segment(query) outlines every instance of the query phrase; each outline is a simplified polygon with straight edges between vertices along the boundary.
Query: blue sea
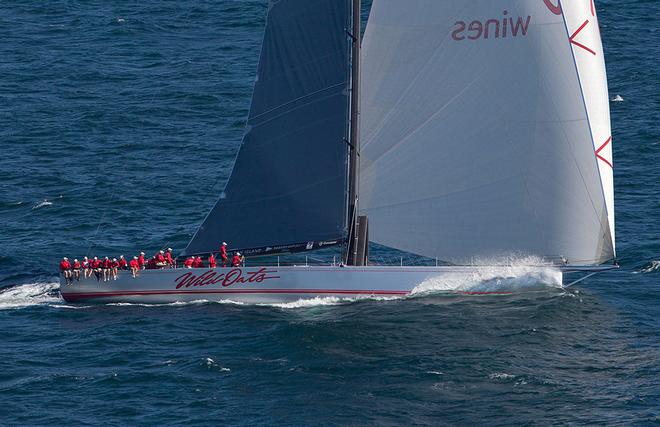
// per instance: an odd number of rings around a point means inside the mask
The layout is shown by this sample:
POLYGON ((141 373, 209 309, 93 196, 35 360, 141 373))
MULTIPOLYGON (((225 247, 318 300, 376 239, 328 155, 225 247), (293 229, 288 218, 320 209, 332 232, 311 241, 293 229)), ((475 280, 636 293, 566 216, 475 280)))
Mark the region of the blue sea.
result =
POLYGON ((599 275, 568 289, 554 288, 496 296, 450 296, 437 294, 390 300, 325 300, 276 306, 205 303, 146 306, 125 304, 69 305, 59 298, 56 267, 62 255, 150 253, 166 245, 181 251, 223 189, 240 142, 250 100, 267 6, 267 0, 114 1, 98 0, 2 0, 0 14, 0 425, 379 425, 660 425, 660 63, 660 2, 656 0, 597 0, 607 61, 611 99, 619 95, 624 101, 611 102, 615 160, 617 243, 621 270, 599 275))

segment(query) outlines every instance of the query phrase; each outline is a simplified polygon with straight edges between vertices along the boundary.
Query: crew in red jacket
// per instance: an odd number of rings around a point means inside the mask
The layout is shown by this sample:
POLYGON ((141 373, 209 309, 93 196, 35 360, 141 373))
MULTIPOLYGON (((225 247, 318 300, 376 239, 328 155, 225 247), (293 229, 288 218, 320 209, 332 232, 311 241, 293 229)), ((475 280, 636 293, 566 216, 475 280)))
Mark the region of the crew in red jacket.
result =
POLYGON ((155 259, 156 265, 157 267, 162 269, 163 268, 167 265, 163 250, 161 250, 155 255, 155 259))
POLYGON ((119 265, 118 267, 123 270, 127 270, 128 263, 127 262, 123 255, 120 255, 120 257, 118 261, 119 265))
POLYGON ((233 257, 232 262, 232 266, 235 267, 240 267, 243 260, 243 259, 240 253, 238 252, 236 252, 233 257))
POLYGON ((117 259, 115 258, 113 258, 111 264, 111 275, 114 281, 115 280, 117 279, 117 277, 119 266, 120 265, 117 259))
POLYGON ((103 274, 103 280, 105 281, 109 281, 111 274, 112 263, 108 257, 105 257, 102 264, 103 274))
POLYGON ((133 278, 135 278, 137 275, 140 268, 138 261, 138 257, 136 256, 134 256, 132 260, 131 260, 129 264, 130 266, 133 278))
POLYGON ((138 258, 138 262, 140 269, 145 269, 145 254, 144 252, 140 252, 140 254, 138 258))
POLYGON ((80 281, 80 277, 81 263, 77 260, 79 259, 74 259, 73 266, 73 277, 78 281, 80 281))
POLYGON ((201 256, 197 256, 194 260, 193 264, 193 268, 202 268, 203 266, 203 262, 201 258, 201 256))
POLYGON ((225 267, 226 267, 228 261, 227 248, 227 243, 223 241, 220 250, 220 255, 222 262, 222 266, 225 267))
POLYGON ((216 260, 213 254, 214 253, 211 253, 208 258, 209 268, 216 268, 217 265, 216 260))
POLYGON ((184 262, 184 267, 187 268, 192 268, 195 259, 193 258, 195 257, 188 257, 184 262))
POLYGON ((72 285, 72 278, 71 265, 67 257, 64 257, 60 263, 59 267, 61 272, 65 278, 68 285, 72 285))
POLYGON ((155 254, 153 257, 148 260, 146 265, 146 269, 154 269, 158 268, 155 254))
POLYGON ((165 259, 170 268, 175 268, 175 261, 172 255, 172 248, 168 248, 166 253, 165 255, 165 259))

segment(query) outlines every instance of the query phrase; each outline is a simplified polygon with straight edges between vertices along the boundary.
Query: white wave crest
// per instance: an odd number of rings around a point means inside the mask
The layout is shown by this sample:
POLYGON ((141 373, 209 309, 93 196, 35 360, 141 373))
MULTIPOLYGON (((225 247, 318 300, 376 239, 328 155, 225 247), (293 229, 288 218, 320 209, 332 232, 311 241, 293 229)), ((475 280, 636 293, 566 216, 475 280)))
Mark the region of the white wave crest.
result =
POLYGON ((610 101, 615 102, 623 102, 624 100, 624 98, 620 95, 618 94, 610 101))
POLYGON ((640 270, 633 272, 637 274, 642 273, 642 274, 647 273, 651 273, 660 270, 660 260, 652 260, 640 270))
POLYGON ((46 199, 44 199, 44 200, 36 204, 32 207, 32 210, 34 210, 47 206, 53 205, 54 204, 46 199))
POLYGON ((306 299, 300 299, 295 301, 283 303, 261 303, 256 305, 262 306, 275 307, 285 309, 297 309, 324 306, 332 306, 351 303, 362 300, 377 301, 386 301, 399 299, 403 298, 397 296, 387 297, 367 295, 358 295, 360 296, 346 297, 318 297, 306 299))
POLYGON ((473 271, 453 273, 430 279, 417 286, 412 290, 411 295, 416 296, 438 292, 492 293, 534 290, 550 287, 560 288, 562 284, 562 275, 559 269, 549 266, 527 264, 529 265, 496 265, 475 267, 473 271))
POLYGON ((14 286, 0 291, 0 309, 14 309, 37 305, 60 303, 63 301, 58 297, 51 294, 59 288, 59 283, 36 283, 14 286))

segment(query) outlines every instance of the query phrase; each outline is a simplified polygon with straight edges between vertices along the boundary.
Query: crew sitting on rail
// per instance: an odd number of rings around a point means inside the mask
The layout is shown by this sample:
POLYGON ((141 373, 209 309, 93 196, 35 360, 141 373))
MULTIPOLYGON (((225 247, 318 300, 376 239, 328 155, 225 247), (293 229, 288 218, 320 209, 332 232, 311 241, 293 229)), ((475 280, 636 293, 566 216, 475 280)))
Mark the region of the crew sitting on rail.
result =
POLYGON ((59 268, 60 266, 60 271, 63 275, 65 278, 68 285, 72 285, 72 278, 71 265, 67 257, 64 257, 60 263, 59 268))
POLYGON ((111 273, 113 280, 117 280, 118 270, 120 265, 119 261, 115 258, 114 257, 111 263, 111 273))
POLYGON ((89 277, 90 274, 91 276, 91 268, 90 261, 86 255, 85 257, 83 257, 82 265, 83 273, 83 277, 85 278, 89 277))
POLYGON ((244 261, 244 257, 241 256, 240 252, 236 252, 233 257, 232 260, 232 266, 235 267, 240 267, 244 261))
POLYGON ((134 256, 130 263, 129 263, 133 278, 135 278, 137 275, 140 268, 138 261, 138 257, 136 256, 134 256))
POLYGON ((106 256, 103 261, 102 267, 103 271, 103 277, 104 281, 109 281, 110 279, 112 264, 109 258, 109 257, 106 256))
POLYGON ((203 262, 201 258, 201 256, 196 256, 193 262, 193 268, 202 268, 203 266, 203 262))
POLYGON ((127 270, 128 268, 128 264, 125 258, 124 259, 124 255, 120 255, 120 257, 118 261, 119 265, 118 268, 123 270, 127 270))
POLYGON ((78 259, 74 259, 73 266, 73 277, 78 281, 80 281, 80 275, 81 265, 78 259))
POLYGON ((216 260, 213 253, 211 253, 208 258, 209 268, 216 268, 217 265, 216 260))
POLYGON ((140 254, 138 258, 138 262, 140 269, 144 270, 146 266, 145 259, 145 254, 144 252, 140 252, 140 254))

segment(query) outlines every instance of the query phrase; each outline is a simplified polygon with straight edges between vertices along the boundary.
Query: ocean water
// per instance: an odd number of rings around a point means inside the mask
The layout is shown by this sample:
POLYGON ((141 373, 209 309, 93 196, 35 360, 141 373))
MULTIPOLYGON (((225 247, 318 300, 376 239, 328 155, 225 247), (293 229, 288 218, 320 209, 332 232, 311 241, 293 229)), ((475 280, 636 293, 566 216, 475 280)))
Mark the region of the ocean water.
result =
POLYGON ((59 297, 56 270, 59 256, 153 251, 165 245, 181 250, 214 202, 226 180, 241 137, 252 88, 267 2, 263 0, 56 1, 6 0, 0 4, 0 338, 0 425, 228 425, 545 425, 549 424, 650 425, 660 424, 660 73, 660 3, 656 0, 602 0, 597 2, 608 65, 614 140, 619 271, 595 276, 573 288, 538 287, 522 276, 519 293, 494 296, 449 296, 428 290, 407 299, 323 300, 274 306, 205 302, 151 306, 120 304, 85 306, 65 304, 59 297))

